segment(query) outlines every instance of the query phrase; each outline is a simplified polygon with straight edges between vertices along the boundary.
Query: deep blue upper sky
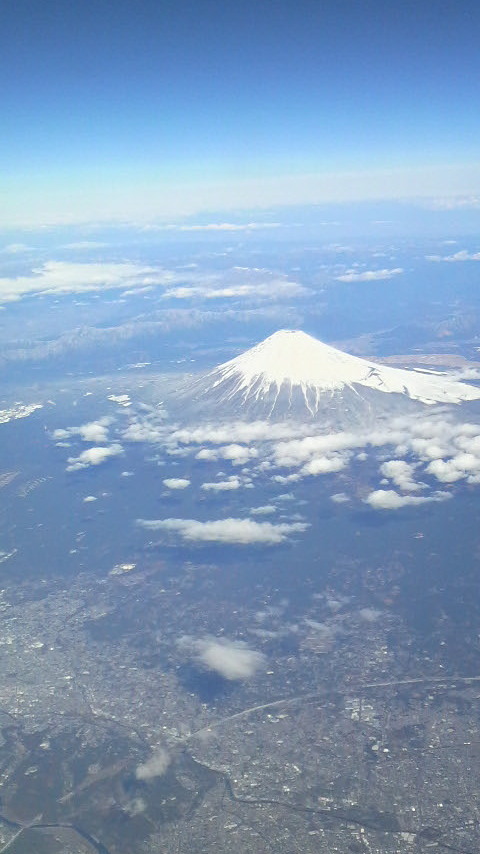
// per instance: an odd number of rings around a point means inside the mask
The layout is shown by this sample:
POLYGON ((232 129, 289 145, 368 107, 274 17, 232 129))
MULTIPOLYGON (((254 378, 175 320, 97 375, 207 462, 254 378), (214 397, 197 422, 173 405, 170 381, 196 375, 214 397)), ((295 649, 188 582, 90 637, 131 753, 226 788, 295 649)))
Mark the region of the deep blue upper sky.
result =
POLYGON ((3 0, 1 33, 3 126, 0 145, 2 163, 6 173, 6 209, 0 221, 16 220, 166 214, 211 207, 283 202, 398 195, 480 191, 479 135, 480 5, 472 0, 298 0, 248 0, 242 3, 211 0, 3 0), (317 187, 310 176, 321 176, 317 187))

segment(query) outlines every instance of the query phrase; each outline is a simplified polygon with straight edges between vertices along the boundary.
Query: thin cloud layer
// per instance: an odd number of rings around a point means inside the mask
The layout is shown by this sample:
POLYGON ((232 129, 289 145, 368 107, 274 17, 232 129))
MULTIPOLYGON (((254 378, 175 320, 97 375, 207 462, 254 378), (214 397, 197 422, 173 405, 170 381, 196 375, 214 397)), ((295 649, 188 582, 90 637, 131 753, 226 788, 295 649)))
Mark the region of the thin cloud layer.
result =
POLYGON ((480 261, 480 252, 470 252, 467 250, 460 250, 455 253, 443 256, 439 255, 430 255, 426 256, 427 260, 435 262, 448 262, 452 263, 456 262, 473 261, 480 261))
POLYGON ((211 231, 215 232, 220 231, 232 232, 241 231, 253 231, 274 229, 282 227, 282 223, 276 222, 260 222, 238 223, 223 222, 221 223, 195 224, 183 224, 149 225, 144 227, 144 230, 157 231, 203 232, 207 232, 211 231))
POLYGON ((134 288, 149 285, 167 285, 175 281, 175 274, 154 267, 138 265, 134 263, 112 263, 92 262, 78 263, 58 261, 49 261, 40 267, 33 269, 31 275, 15 277, 0 277, 0 303, 18 300, 26 296, 80 293, 129 287, 134 288))
POLYGON ((229 285, 211 284, 196 284, 189 286, 178 286, 167 290, 164 294, 164 299, 199 299, 203 300, 220 299, 229 299, 245 297, 252 299, 261 299, 278 300, 306 295, 311 292, 298 283, 287 280, 280 279, 259 283, 241 283, 229 285))
POLYGON ((340 275, 335 277, 337 281, 346 282, 360 282, 382 280, 386 280, 391 278, 404 272, 403 268, 393 268, 391 269, 385 269, 360 271, 355 269, 351 269, 340 275))

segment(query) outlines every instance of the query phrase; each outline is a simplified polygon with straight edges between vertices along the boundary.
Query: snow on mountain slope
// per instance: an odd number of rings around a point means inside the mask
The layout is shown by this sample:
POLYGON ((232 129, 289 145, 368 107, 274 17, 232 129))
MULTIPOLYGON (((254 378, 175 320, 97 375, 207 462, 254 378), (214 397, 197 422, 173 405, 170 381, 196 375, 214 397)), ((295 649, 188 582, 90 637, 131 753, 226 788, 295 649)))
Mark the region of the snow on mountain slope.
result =
POLYGON ((302 408, 309 417, 315 417, 328 409, 342 405, 345 411, 368 409, 370 413, 392 407, 398 409, 399 400, 431 405, 440 403, 451 404, 480 399, 480 389, 448 378, 445 374, 393 368, 350 355, 328 345, 301 331, 281 330, 232 360, 220 365, 196 382, 196 399, 212 405, 217 404, 226 412, 236 410, 236 414, 277 416, 300 415, 302 408), (388 405, 383 395, 394 396, 388 405))

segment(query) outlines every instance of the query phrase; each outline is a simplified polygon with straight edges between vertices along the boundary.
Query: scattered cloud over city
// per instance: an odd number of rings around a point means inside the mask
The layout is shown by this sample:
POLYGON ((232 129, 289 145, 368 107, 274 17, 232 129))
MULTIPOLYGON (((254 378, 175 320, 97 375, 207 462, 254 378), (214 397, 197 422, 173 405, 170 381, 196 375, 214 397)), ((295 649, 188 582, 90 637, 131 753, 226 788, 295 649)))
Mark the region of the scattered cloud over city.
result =
POLYGON ((163 776, 171 763, 171 757, 165 748, 159 746, 149 759, 137 766, 135 773, 136 779, 143 781, 148 781, 163 776))
POLYGON ((219 674, 224 678, 231 681, 245 680, 252 677, 260 670, 266 666, 267 661, 265 656, 261 653, 248 647, 246 643, 222 638, 208 637, 200 639, 195 639, 185 635, 179 641, 179 648, 186 653, 190 653, 194 660, 204 667, 219 674))
POLYGON ((176 533, 185 541, 228 543, 245 545, 252 544, 274 545, 283 542, 290 534, 303 532, 307 529, 308 524, 301 522, 282 523, 260 522, 247 518, 229 518, 203 522, 190 519, 169 518, 160 520, 137 520, 138 525, 148 530, 155 530, 176 533))
POLYGON ((382 280, 386 280, 391 278, 404 272, 403 268, 393 268, 391 269, 368 270, 362 271, 355 269, 351 269, 342 274, 335 277, 337 281, 346 282, 360 282, 382 280))

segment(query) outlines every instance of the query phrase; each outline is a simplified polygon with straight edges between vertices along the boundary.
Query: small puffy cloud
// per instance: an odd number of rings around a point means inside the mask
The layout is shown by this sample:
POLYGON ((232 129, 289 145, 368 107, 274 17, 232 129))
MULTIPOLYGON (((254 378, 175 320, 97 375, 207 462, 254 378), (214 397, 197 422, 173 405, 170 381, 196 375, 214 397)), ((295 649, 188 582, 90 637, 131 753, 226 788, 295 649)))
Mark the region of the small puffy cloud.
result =
MULTIPOLYGON (((312 462, 317 458, 324 459, 366 444, 367 440, 364 435, 347 432, 332 433, 306 436, 302 438, 278 442, 273 449, 273 463, 279 467, 293 467, 312 462)), ((319 463, 320 469, 323 463, 319 463)))
POLYGON ((214 482, 207 482, 203 483, 201 488, 204 490, 217 492, 218 491, 229 491, 238 489, 242 484, 241 480, 236 476, 232 476, 226 480, 214 482))
POLYGON ((76 436, 80 437, 82 441, 98 444, 103 443, 107 443, 109 440, 107 427, 111 424, 111 419, 107 418, 102 418, 95 421, 86 423, 79 426, 62 429, 58 429, 53 432, 53 438, 57 440, 62 440, 76 436))
POLYGON ((199 460, 210 461, 215 461, 219 458, 216 450, 209 448, 203 448, 195 454, 195 458, 199 460))
POLYGON ((463 479, 468 479, 471 483, 473 478, 480 476, 480 456, 476 456, 471 453, 460 453, 447 460, 439 459, 433 460, 426 468, 427 472, 434 475, 440 482, 451 483, 463 479))
POLYGON ((359 271, 355 269, 350 269, 343 274, 336 277, 337 281, 348 282, 358 282, 382 280, 389 279, 404 272, 402 268, 393 268, 391 269, 385 269, 373 270, 359 271))
POLYGON ((347 464, 349 457, 346 455, 336 455, 328 457, 324 456, 315 457, 309 461, 306 465, 302 467, 300 474, 307 475, 314 475, 327 474, 333 472, 337 472, 343 469, 347 464))
POLYGON ((78 428, 78 433, 83 441, 97 444, 98 443, 108 442, 108 434, 107 427, 108 423, 107 419, 102 421, 92 422, 85 424, 78 428))
POLYGON ((96 496, 89 495, 82 499, 84 503, 89 503, 94 502, 98 500, 96 496))
POLYGON ((180 490, 184 489, 190 485, 191 481, 185 478, 167 478, 163 480, 163 484, 169 489, 174 490, 180 490))
POLYGON ((101 464, 113 457, 123 454, 123 447, 119 444, 114 444, 110 446, 100 447, 93 447, 84 451, 77 457, 72 457, 68 458, 67 471, 77 471, 92 466, 96 466, 101 464))
POLYGON ((186 650, 190 648, 196 661, 208 669, 217 673, 227 680, 236 681, 250 678, 266 665, 266 659, 263 654, 248 647, 244 642, 212 637, 195 640, 187 637, 180 640, 180 646, 186 650))
POLYGON ((269 522, 260 522, 250 519, 229 518, 220 520, 201 522, 196 520, 169 518, 161 520, 138 520, 138 524, 145 529, 170 531, 178 533, 186 541, 230 543, 246 545, 251 544, 275 544, 283 542, 290 533, 303 532, 309 526, 305 523, 298 522, 274 524, 269 522))
POLYGON ((157 748, 157 749, 150 758, 136 768, 135 774, 137 779, 142 781, 146 781, 163 776, 166 772, 171 762, 170 754, 163 748, 157 748))
POLYGON ((150 419, 134 420, 122 433, 122 439, 127 442, 141 443, 145 442, 155 444, 164 442, 168 432, 163 424, 156 420, 150 419))
POLYGON ((401 508, 408 505, 415 505, 422 504, 434 501, 441 501, 451 497, 451 493, 447 492, 436 492, 428 497, 419 497, 408 495, 401 495, 393 490, 375 490, 369 494, 365 501, 374 509, 388 510, 401 508))
POLYGON ((424 486, 414 481, 413 477, 416 467, 415 465, 402 460, 391 460, 382 464, 380 468, 380 472, 402 490, 408 492, 417 491, 424 486))
POLYGON ((258 451, 254 448, 241 445, 235 443, 218 448, 217 451, 218 456, 226 460, 228 460, 234 465, 241 465, 245 463, 250 459, 258 457, 258 451))
POLYGON ((275 513, 277 509, 275 505, 263 505, 255 508, 251 508, 250 513, 253 515, 269 515, 275 513))
POLYGON ((340 504, 349 502, 350 500, 349 496, 346 493, 342 492, 340 493, 336 493, 331 495, 330 498, 334 503, 336 503, 340 504))

